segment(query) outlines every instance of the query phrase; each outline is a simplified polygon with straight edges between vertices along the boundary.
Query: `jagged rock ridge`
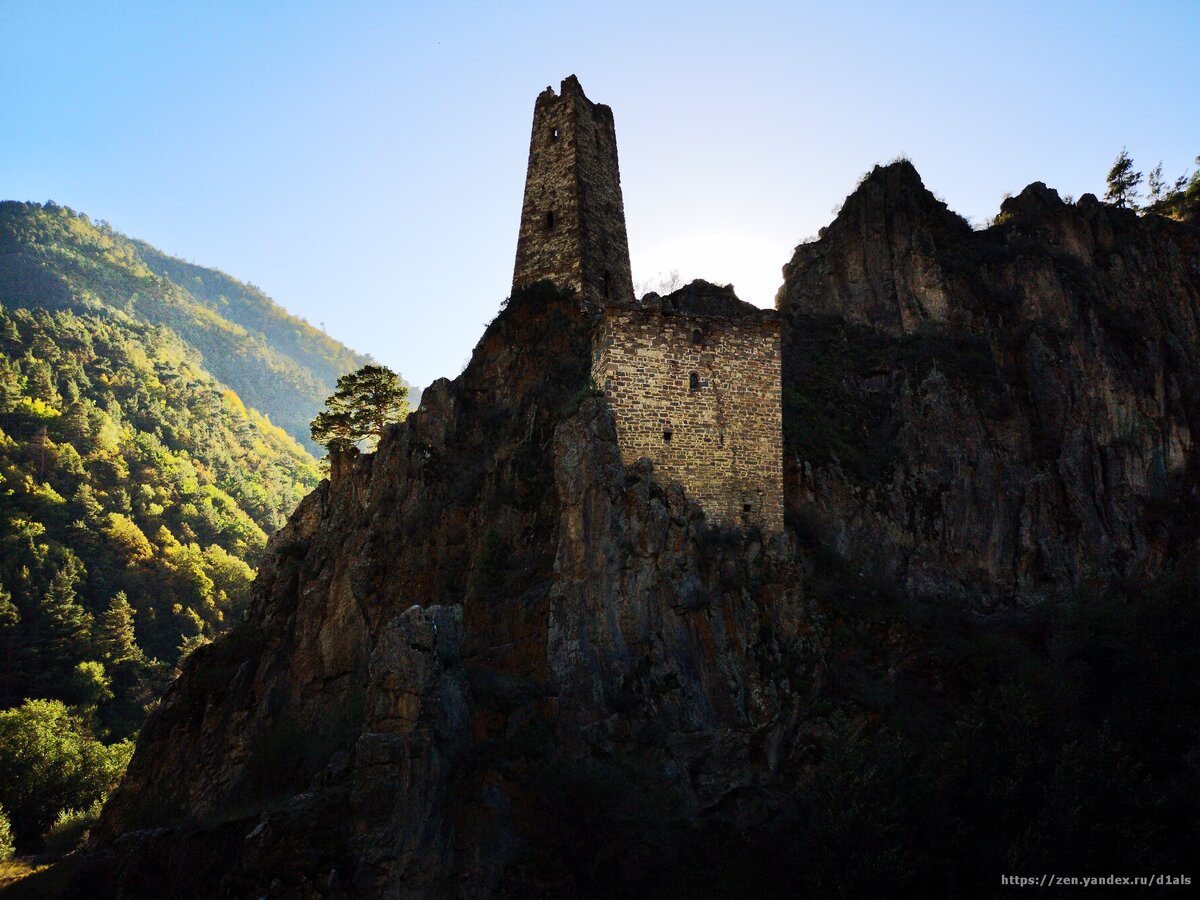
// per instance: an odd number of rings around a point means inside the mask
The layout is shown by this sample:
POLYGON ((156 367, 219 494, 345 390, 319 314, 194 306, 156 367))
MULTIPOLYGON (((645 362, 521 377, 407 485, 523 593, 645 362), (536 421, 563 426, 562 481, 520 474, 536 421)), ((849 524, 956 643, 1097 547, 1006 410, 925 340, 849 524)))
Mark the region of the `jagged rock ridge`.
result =
POLYGON ((776 302, 785 319, 784 368, 788 495, 794 516, 841 554, 914 591, 1025 603, 1083 582, 1103 583, 1115 576, 1152 575, 1195 538, 1194 530, 1182 526, 1196 487, 1194 463, 1200 368, 1200 242, 1194 226, 1104 206, 1089 194, 1069 205, 1040 183, 1005 201, 995 224, 977 233, 930 194, 909 162, 898 162, 870 173, 818 241, 797 247, 776 302))

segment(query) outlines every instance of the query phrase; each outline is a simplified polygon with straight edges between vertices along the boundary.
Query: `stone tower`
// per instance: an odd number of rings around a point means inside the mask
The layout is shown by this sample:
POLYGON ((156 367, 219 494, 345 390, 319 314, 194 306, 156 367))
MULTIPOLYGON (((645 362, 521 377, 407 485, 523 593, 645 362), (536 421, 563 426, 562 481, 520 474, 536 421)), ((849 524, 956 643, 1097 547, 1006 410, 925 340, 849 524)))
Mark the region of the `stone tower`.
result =
POLYGON ((558 96, 549 86, 536 99, 522 214, 513 279, 513 290, 546 278, 562 287, 573 288, 587 304, 630 303, 634 298, 619 173, 613 111, 607 106, 593 103, 586 98, 577 78, 573 75, 562 81, 558 96))
POLYGON ((775 310, 760 310, 737 299, 732 288, 696 282, 662 299, 653 293, 640 301, 634 298, 612 110, 588 100, 574 75, 562 81, 559 95, 548 87, 536 100, 513 284, 514 290, 544 279, 574 290, 597 314, 593 340, 592 379, 602 387, 612 413, 620 454, 626 466, 649 458, 659 481, 680 483, 714 525, 760 528, 765 535, 783 531, 782 422, 779 318, 775 310))

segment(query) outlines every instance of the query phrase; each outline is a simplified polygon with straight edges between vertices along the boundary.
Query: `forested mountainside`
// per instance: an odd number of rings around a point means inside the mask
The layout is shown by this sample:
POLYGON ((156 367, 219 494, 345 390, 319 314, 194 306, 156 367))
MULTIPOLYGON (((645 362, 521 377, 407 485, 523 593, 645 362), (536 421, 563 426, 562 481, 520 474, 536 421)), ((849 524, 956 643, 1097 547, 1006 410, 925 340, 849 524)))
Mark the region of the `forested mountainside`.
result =
MULTIPOLYGON (((244 609, 253 572, 268 538, 318 479, 317 463, 300 445, 203 370, 198 355, 167 328, 136 321, 121 312, 98 308, 94 313, 0 308, 0 582, 8 614, 0 639, 6 664, 0 674, 0 705, 9 706, 31 696, 72 698, 79 663, 105 660, 95 631, 115 604, 128 603, 136 635, 136 659, 174 665, 181 644, 218 633, 244 609)), ((140 711, 121 709, 121 719, 140 719, 140 711)), ((120 691, 121 702, 134 700, 136 692, 120 691)))
POLYGON ((279 422, 307 438, 308 424, 339 376, 364 359, 282 311, 260 293, 216 272, 178 262, 63 207, 3 202, 0 218, 0 826, 11 818, 19 846, 31 849, 59 818, 77 834, 124 765, 137 730, 184 656, 240 619, 267 539, 320 479, 317 461, 279 422), (193 284, 195 295, 152 270, 144 260, 193 284), (272 415, 244 399, 242 391, 257 398, 272 415))
MULTIPOLYGON (((217 270, 200 266, 165 254, 144 242, 135 240, 134 244, 140 257, 152 271, 186 290, 215 313, 243 327, 250 334, 265 342, 273 351, 283 354, 314 374, 323 385, 333 385, 339 376, 360 367, 369 361, 369 357, 356 353, 305 321, 289 314, 255 286, 241 282, 217 270)), ((308 440, 306 420, 300 435, 287 428, 299 440, 308 440)))
POLYGON ((168 327, 203 356, 203 366, 216 379, 236 391, 244 403, 262 413, 315 454, 322 452, 311 441, 307 427, 327 396, 332 393, 337 377, 364 364, 368 358, 356 353, 279 307, 260 291, 219 272, 175 259, 64 206, 6 201, 0 204, 0 303, 9 308, 71 309, 77 312, 95 311, 99 306, 119 310, 134 320, 168 327))
POLYGON ((782 287, 786 534, 713 527, 679 483, 666 483, 648 459, 622 464, 613 412, 589 379, 595 313, 545 283, 516 292, 485 333, 461 376, 432 384, 419 410, 384 436, 374 454, 345 453, 269 545, 245 621, 192 655, 141 733, 133 761, 70 873, 72 896, 117 896, 1002 897, 1001 874, 1030 871, 1177 873, 1194 853, 1200 821, 1200 592, 1197 575, 1200 234, 1194 226, 1082 199, 1068 204, 1039 184, 1006 203, 993 226, 976 232, 928 192, 908 162, 865 177, 821 239, 798 247, 782 287))

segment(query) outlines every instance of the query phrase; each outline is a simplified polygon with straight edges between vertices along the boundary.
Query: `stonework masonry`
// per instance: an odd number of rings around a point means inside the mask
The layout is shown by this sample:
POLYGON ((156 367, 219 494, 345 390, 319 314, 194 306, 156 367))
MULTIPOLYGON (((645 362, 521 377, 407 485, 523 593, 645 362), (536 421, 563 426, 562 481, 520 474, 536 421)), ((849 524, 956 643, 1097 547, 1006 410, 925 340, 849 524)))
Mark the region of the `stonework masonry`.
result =
POLYGON ((679 481, 713 524, 760 527, 767 534, 783 531, 782 440, 780 328, 776 313, 740 302, 729 289, 698 281, 664 299, 652 294, 639 303, 634 296, 620 182, 614 120, 610 107, 589 101, 574 75, 562 81, 559 95, 548 87, 536 100, 513 282, 514 290, 545 279, 577 292, 584 307, 600 313, 593 353, 593 378, 603 389, 614 413, 621 456, 627 465, 647 456, 661 481, 679 481))
POLYGON ((561 82, 560 96, 549 87, 536 99, 526 182, 513 282, 514 289, 545 279, 576 290, 586 303, 632 302, 633 291, 612 109, 588 100, 574 74, 561 82))
POLYGON ((702 283, 696 283, 665 299, 635 307, 607 306, 598 332, 593 355, 593 379, 602 388, 613 411, 622 459, 627 465, 644 456, 652 460, 659 481, 679 481, 715 524, 759 527, 766 535, 783 530, 782 436, 780 342, 780 324, 773 310, 760 310, 730 297, 722 312, 703 311, 687 301, 702 283))

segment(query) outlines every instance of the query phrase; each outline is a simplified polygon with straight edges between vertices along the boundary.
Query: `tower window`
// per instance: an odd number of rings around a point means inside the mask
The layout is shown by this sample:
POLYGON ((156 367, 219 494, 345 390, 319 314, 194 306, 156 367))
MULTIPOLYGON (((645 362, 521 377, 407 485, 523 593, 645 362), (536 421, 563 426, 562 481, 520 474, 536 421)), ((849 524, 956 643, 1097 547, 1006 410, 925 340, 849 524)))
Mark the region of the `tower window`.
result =
POLYGON ((750 503, 743 503, 743 512, 751 512, 752 506, 750 503))
POLYGON ((663 439, 664 443, 670 443, 672 438, 672 430, 663 430, 663 439))
POLYGON ((692 343, 698 345, 703 343, 703 332, 699 329, 695 329, 692 333, 692 343))
POLYGON ((552 140, 557 140, 559 137, 559 127, 552 127, 550 136, 552 140))
POLYGON ((698 391, 700 388, 700 380, 697 372, 692 372, 689 377, 689 391, 698 391))
POLYGON ((545 224, 546 230, 551 230, 554 228, 555 220, 553 211, 547 211, 545 218, 545 224))

